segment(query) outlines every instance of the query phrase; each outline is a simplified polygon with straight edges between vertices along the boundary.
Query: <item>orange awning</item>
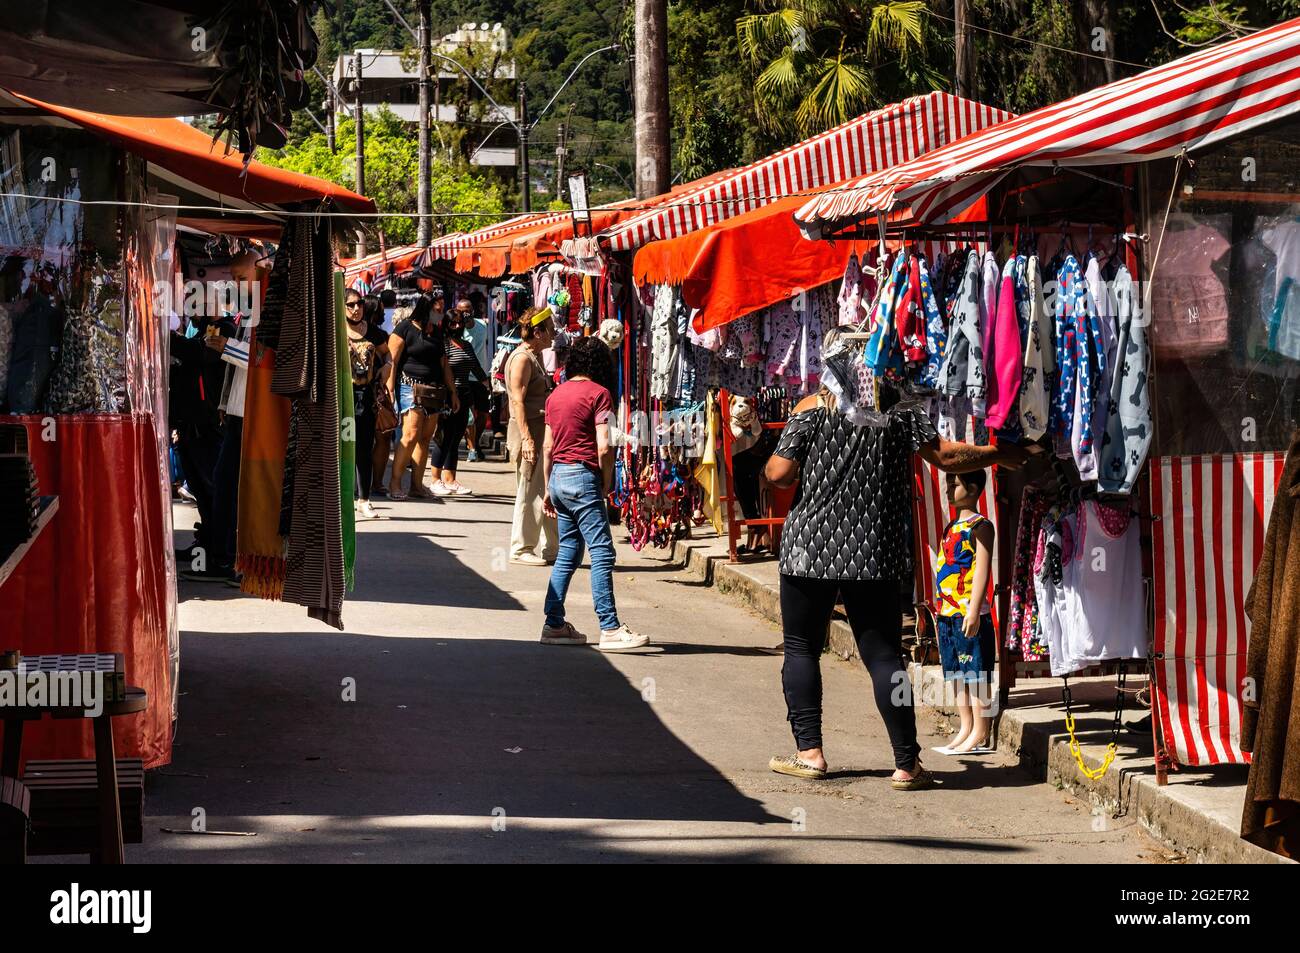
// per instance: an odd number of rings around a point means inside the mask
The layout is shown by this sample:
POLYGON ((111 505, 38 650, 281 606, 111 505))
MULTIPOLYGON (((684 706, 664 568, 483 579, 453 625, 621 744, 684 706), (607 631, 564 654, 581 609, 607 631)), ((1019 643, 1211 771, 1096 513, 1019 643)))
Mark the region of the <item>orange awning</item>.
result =
MULTIPOLYGON (((245 170, 238 152, 224 154, 224 143, 214 143, 209 135, 177 119, 107 115, 46 103, 13 93, 15 97, 46 113, 72 122, 107 139, 163 169, 205 190, 238 202, 277 205, 325 199, 332 199, 341 211, 367 213, 377 211, 374 202, 343 187, 319 178, 273 167, 254 161, 245 170)), ((193 218, 201 213, 187 212, 193 218)))
MULTIPOLYGON (((633 261, 633 280, 638 284, 680 284, 686 304, 699 312, 694 316, 694 328, 700 333, 842 277, 851 254, 875 253, 876 240, 808 241, 801 235, 792 213, 808 201, 806 194, 783 198, 755 210, 669 240, 649 243, 638 250, 633 261)), ((965 214, 972 220, 986 216, 982 202, 965 214)))
MULTIPOLYGON (((455 267, 458 272, 477 272, 480 277, 491 278, 507 274, 522 274, 544 261, 560 258, 560 243, 573 237, 574 232, 572 218, 559 221, 546 221, 502 235, 493 235, 458 251, 455 257, 455 267)), ((664 197, 645 201, 632 199, 591 210, 591 232, 597 232, 615 226, 651 203, 664 197)))

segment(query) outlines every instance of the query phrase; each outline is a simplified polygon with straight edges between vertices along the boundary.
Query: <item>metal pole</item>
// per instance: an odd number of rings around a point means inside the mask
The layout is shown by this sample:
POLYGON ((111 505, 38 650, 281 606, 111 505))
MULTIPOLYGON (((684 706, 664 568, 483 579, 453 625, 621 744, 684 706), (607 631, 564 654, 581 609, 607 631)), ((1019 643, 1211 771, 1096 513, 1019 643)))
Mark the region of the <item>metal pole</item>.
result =
POLYGON ((423 248, 430 243, 431 182, 430 139, 430 38, 431 0, 421 0, 418 4, 419 28, 418 105, 419 115, 418 152, 419 156, 418 171, 417 210, 419 216, 417 228, 417 244, 423 248))
POLYGON ((636 0, 635 15, 635 129, 637 164, 636 173, 637 198, 646 198, 666 192, 670 184, 669 129, 667 82, 667 31, 666 0, 636 0))
POLYGON ((326 105, 327 109, 325 134, 326 134, 328 150, 333 153, 336 147, 336 118, 337 106, 334 88, 332 83, 326 85, 327 95, 326 105))
MULTIPOLYGON (((362 99, 362 86, 363 70, 360 50, 354 50, 355 101, 355 166, 356 190, 358 194, 365 195, 364 119, 364 111, 362 99)), ((367 253, 367 245, 364 230, 359 228, 357 232, 357 257, 364 257, 367 253)))
POLYGON ((519 177, 521 193, 521 207, 524 212, 531 212, 531 186, 529 172, 529 124, 528 120, 525 84, 521 79, 518 83, 518 110, 517 125, 519 145, 519 177))
POLYGON ((563 199, 565 159, 567 155, 566 144, 566 123, 561 122, 558 127, 558 139, 556 151, 557 164, 556 169, 556 197, 558 201, 563 199))

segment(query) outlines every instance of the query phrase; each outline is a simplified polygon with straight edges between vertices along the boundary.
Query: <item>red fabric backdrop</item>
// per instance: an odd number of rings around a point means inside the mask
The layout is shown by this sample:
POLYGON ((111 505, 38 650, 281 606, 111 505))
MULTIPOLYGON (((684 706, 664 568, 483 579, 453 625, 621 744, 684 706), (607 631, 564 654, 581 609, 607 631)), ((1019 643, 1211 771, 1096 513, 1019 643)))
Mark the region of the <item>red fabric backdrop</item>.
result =
MULTIPOLYGON (((41 417, 0 417, 1 421, 26 423, 41 495, 59 495, 59 510, 11 578, 0 589, 0 642, 4 648, 19 647, 25 655, 84 652, 122 652, 128 682, 148 690, 148 711, 113 720, 118 757, 141 756, 147 768, 167 764, 171 754, 170 683, 168 661, 167 602, 171 598, 166 575, 161 490, 157 471, 158 450, 152 420, 146 415, 52 416, 54 440, 44 439, 41 417)), ((24 735, 24 759, 94 757, 89 720, 51 721, 29 722, 24 735)))

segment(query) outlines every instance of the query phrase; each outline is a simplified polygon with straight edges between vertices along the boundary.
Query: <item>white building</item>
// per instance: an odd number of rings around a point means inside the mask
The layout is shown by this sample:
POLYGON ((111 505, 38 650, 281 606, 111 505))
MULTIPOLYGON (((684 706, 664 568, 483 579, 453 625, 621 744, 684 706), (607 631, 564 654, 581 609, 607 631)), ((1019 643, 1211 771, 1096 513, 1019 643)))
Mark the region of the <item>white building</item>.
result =
MULTIPOLYGON (((467 126, 469 137, 477 148, 470 159, 474 164, 505 169, 518 166, 516 135, 511 125, 517 114, 514 87, 516 76, 514 60, 503 59, 508 47, 508 36, 501 24, 469 23, 434 44, 434 51, 447 54, 473 47, 485 54, 502 56, 494 74, 496 81, 507 81, 512 91, 506 98, 496 97, 501 107, 500 112, 471 87, 475 115, 462 117, 457 106, 446 102, 453 87, 464 79, 463 73, 434 57, 431 117, 436 121, 467 126)), ((368 113, 386 106, 398 117, 413 124, 418 123, 418 62, 414 51, 409 55, 407 64, 403 65, 403 52, 395 50, 358 50, 362 68, 362 104, 368 113)), ((349 51, 336 60, 332 76, 333 84, 347 97, 349 106, 354 102, 354 54, 349 51)), ((484 76, 475 76, 482 83, 484 76)))

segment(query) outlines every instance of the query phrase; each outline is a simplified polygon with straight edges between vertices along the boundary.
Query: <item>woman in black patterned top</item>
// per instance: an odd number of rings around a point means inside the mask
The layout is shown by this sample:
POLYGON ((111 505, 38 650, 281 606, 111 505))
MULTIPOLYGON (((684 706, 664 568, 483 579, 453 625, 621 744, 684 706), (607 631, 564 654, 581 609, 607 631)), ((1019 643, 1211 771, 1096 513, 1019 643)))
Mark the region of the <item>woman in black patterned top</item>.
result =
POLYGON ((457 476, 459 445, 465 434, 474 403, 470 379, 486 382, 489 378, 477 357, 472 344, 465 338, 463 313, 455 310, 445 312, 442 323, 442 334, 448 362, 455 381, 458 403, 455 409, 444 414, 441 434, 431 447, 430 462, 435 478, 431 491, 437 496, 468 496, 473 492, 459 482, 457 476))
POLYGON ((1016 467, 1025 457, 1020 447, 979 447, 941 440, 923 408, 914 403, 893 403, 884 426, 857 426, 836 409, 834 396, 824 391, 798 403, 764 475, 778 488, 800 483, 782 534, 779 565, 784 648, 782 679, 797 755, 772 758, 770 768, 779 773, 822 780, 828 771, 822 749, 820 660, 837 597, 841 597, 861 656, 871 676, 876 703, 890 737, 896 768, 890 783, 902 791, 929 786, 932 778, 920 765, 913 708, 901 648, 902 590, 910 584, 912 568, 912 454, 948 472, 967 472, 998 464, 1016 467))

